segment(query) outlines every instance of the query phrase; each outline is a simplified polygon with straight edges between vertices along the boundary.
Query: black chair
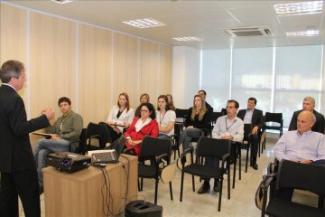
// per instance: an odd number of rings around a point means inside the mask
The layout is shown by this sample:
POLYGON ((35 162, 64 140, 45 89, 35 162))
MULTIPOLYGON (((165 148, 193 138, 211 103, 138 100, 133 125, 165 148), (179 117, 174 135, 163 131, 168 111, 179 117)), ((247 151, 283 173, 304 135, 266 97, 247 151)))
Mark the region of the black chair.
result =
POLYGON ((264 194, 262 208, 262 217, 266 214, 270 216, 285 217, 325 217, 325 210, 322 209, 323 203, 323 199, 325 195, 325 189, 324 185, 325 181, 325 167, 323 166, 303 164, 285 160, 280 163, 278 171, 277 176, 270 176, 263 181, 262 189, 264 194), (319 201, 318 208, 316 208, 301 204, 282 198, 278 192, 285 189, 295 189, 306 190, 314 193, 319 196, 319 201), (270 199, 267 205, 267 195, 268 189, 274 179, 276 179, 276 191, 270 199))
POLYGON ((211 125, 209 130, 208 135, 210 135, 211 138, 212 136, 212 132, 213 128, 216 123, 217 119, 222 116, 223 116, 222 112, 211 112, 210 117, 210 123, 211 125))
POLYGON ((180 143, 179 145, 180 136, 183 130, 183 124, 181 123, 175 123, 174 126, 174 135, 172 136, 173 142, 172 146, 172 150, 174 154, 174 161, 176 158, 176 151, 179 158, 180 156, 180 143))
POLYGON ((86 144, 87 150, 96 150, 100 149, 100 146, 93 146, 92 143, 93 140, 96 140, 99 145, 100 143, 99 126, 100 125, 90 122, 87 127, 86 132, 86 144))
POLYGON ((79 140, 79 145, 80 146, 76 147, 75 151, 73 151, 73 149, 70 145, 69 151, 71 151, 76 153, 85 154, 87 150, 86 144, 87 140, 86 142, 87 138, 86 140, 87 134, 87 129, 85 128, 83 128, 80 135, 79 140))
MULTIPOLYGON (((138 184, 139 191, 143 191, 143 178, 155 179, 155 191, 154 204, 157 204, 158 186, 159 181, 161 173, 164 168, 170 164, 170 160, 171 150, 172 143, 170 139, 164 139, 148 137, 145 137, 142 143, 142 146, 139 158, 138 171, 138 177, 140 178, 140 182, 138 184), (150 160, 150 164, 145 164, 145 160, 150 160)), ((170 194, 171 200, 173 200, 172 185, 172 181, 169 182, 170 194)))
POLYGON ((281 137, 283 133, 283 117, 282 113, 274 113, 266 112, 264 118, 264 124, 263 129, 265 130, 269 129, 274 130, 279 130, 280 134, 281 137))
POLYGON ((241 149, 245 149, 246 151, 246 158, 245 171, 247 174, 248 166, 249 153, 251 146, 251 137, 250 139, 251 135, 252 125, 250 124, 245 124, 244 127, 244 137, 243 142, 241 146, 241 149))
MULTIPOLYGON (((282 113, 274 113, 266 112, 264 117, 264 121, 263 130, 261 131, 265 132, 267 130, 278 130, 280 133, 280 137, 282 136, 283 132, 283 117, 282 113)), ((264 147, 266 146, 262 146, 262 150, 260 151, 264 152, 262 151, 266 148, 264 147)), ((267 143, 265 141, 264 145, 267 143)))
POLYGON ((186 119, 188 115, 188 109, 182 109, 176 108, 175 112, 176 114, 176 122, 180 122, 183 123, 186 119), (178 121, 181 120, 183 121, 178 121))
POLYGON ((218 212, 221 208, 221 202, 223 182, 223 176, 228 170, 228 179, 227 177, 228 185, 228 199, 230 199, 230 183, 229 160, 231 148, 231 142, 228 140, 223 140, 211 138, 203 137, 199 140, 196 152, 197 158, 194 164, 193 157, 193 148, 187 148, 181 156, 182 169, 181 177, 180 202, 183 198, 183 193, 184 173, 192 174, 192 188, 194 193, 195 187, 194 176, 198 176, 202 178, 213 178, 218 179, 220 184, 220 188, 218 204, 218 212), (219 162, 221 161, 219 168, 209 167, 204 165, 204 161, 206 157, 210 157, 215 158, 219 162), (191 164, 186 166, 185 167, 187 153, 191 155, 191 164))

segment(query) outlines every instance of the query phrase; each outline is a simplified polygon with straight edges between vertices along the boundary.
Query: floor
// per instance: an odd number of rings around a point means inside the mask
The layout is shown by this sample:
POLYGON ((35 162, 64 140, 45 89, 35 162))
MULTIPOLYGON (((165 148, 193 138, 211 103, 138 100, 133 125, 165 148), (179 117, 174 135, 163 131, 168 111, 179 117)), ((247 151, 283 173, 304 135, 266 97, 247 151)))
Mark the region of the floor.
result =
MULTIPOLYGON (((236 188, 231 190, 231 198, 229 201, 226 196, 227 190, 226 177, 224 182, 223 189, 221 212, 217 211, 218 194, 210 192, 209 194, 200 195, 195 192, 192 192, 191 179, 189 175, 185 175, 183 203, 179 201, 180 175, 180 171, 177 171, 176 177, 173 182, 174 201, 170 200, 168 184, 159 183, 158 204, 163 206, 163 217, 212 217, 216 216, 225 217, 257 217, 261 215, 261 212, 255 206, 254 198, 256 189, 261 180, 262 175, 266 173, 266 168, 269 162, 273 161, 273 153, 272 148, 278 137, 273 135, 269 135, 268 140, 267 148, 258 160, 259 170, 256 171, 249 167, 247 174, 242 170, 242 178, 239 182, 237 175, 236 188)), ((138 193, 138 199, 144 200, 152 202, 154 197, 154 184, 153 180, 145 180, 144 185, 144 191, 138 193)), ((44 205, 43 194, 41 198, 42 216, 45 216, 44 211, 44 205)), ((296 193, 297 201, 302 199, 305 193, 300 193, 296 193)), ((196 182, 196 191, 200 186, 199 179, 197 177, 196 182)), ((310 204, 316 204, 316 199, 309 201, 310 204)), ((20 212, 23 217, 23 212, 21 208, 20 212)), ((245 162, 244 155, 243 157, 243 165, 245 162)), ((212 180, 211 183, 213 185, 212 180)))

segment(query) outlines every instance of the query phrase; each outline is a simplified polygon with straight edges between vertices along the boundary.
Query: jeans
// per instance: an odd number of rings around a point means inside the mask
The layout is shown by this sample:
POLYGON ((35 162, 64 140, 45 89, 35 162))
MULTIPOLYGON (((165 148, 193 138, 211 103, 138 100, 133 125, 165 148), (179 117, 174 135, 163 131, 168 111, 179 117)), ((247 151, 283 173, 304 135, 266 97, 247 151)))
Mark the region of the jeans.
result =
POLYGON ((180 144, 183 144, 183 150, 189 148, 190 144, 192 141, 192 139, 198 139, 203 135, 203 131, 201 129, 197 128, 188 128, 184 130, 180 138, 180 144))
POLYGON ((37 168, 38 178, 40 187, 44 186, 43 185, 43 178, 42 169, 47 166, 46 165, 47 159, 47 155, 52 152, 62 152, 69 151, 69 148, 70 142, 66 140, 62 139, 58 140, 47 139, 44 139, 40 140, 35 153, 34 157, 36 162, 37 168))

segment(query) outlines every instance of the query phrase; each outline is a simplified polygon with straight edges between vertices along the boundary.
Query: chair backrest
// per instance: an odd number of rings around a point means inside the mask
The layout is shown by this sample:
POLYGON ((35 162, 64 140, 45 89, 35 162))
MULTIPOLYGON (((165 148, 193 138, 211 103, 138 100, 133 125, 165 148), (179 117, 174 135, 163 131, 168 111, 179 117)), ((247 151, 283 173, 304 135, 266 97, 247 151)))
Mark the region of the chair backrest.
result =
POLYGON ((168 156, 170 156, 172 143, 171 140, 172 139, 155 138, 147 136, 148 137, 145 137, 142 143, 141 152, 139 157, 142 158, 148 158, 158 156, 164 154, 168 154, 168 156))
POLYGON ((304 164, 291 161, 283 160, 280 164, 278 172, 277 184, 277 188, 292 188, 296 189, 307 190, 319 195, 325 195, 325 189, 324 185, 325 181, 325 166, 316 165, 308 164, 304 164))
POLYGON ((282 127, 283 123, 283 117, 282 113, 273 113, 267 112, 265 113, 264 122, 274 122, 279 123, 282 127))
POLYGON ((186 119, 188 114, 188 109, 182 109, 176 108, 175 113, 176 113, 176 117, 178 118, 182 118, 186 119))
POLYGON ((87 133, 86 136, 87 134, 86 138, 88 139, 94 137, 99 136, 99 125, 94 123, 90 122, 87 127, 87 131, 86 131, 87 133))
POLYGON ((228 154, 230 154, 231 148, 231 141, 222 139, 218 139, 205 137, 203 137, 198 141, 197 150, 197 156, 208 157, 214 157, 220 159, 223 155, 228 154))
POLYGON ((211 121, 212 123, 216 123, 217 119, 222 116, 223 116, 223 113, 221 112, 212 112, 211 115, 211 121))
POLYGON ((85 154, 86 150, 87 150, 86 146, 87 140, 87 129, 85 128, 83 128, 80 135, 79 140, 79 145, 75 151, 76 153, 80 153, 85 154))

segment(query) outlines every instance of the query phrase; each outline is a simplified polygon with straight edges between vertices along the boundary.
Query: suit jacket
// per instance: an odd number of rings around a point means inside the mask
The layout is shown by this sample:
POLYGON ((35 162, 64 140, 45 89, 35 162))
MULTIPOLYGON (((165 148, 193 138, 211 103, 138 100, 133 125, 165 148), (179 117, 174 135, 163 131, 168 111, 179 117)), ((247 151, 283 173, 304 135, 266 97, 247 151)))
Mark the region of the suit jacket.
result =
MULTIPOLYGON (((131 137, 132 140, 143 140, 145 136, 158 137, 159 131, 159 129, 158 124, 156 120, 152 120, 139 131, 137 132, 136 133, 135 126, 139 118, 137 117, 135 117, 132 122, 130 126, 124 134, 125 137, 131 137)), ((139 155, 141 151, 141 143, 135 146, 134 149, 137 155, 139 155)), ((132 148, 132 146, 128 144, 126 144, 127 148, 132 148)))
POLYGON ((36 170, 36 167, 30 142, 29 137, 30 132, 43 128, 49 125, 49 122, 45 115, 42 115, 37 118, 27 121, 26 113, 23 101, 14 89, 6 85, 2 85, 0 88, 0 171, 9 173, 14 171, 29 170, 36 170))
MULTIPOLYGON (((316 118, 316 122, 313 126, 312 129, 312 131, 317 132, 324 134, 325 124, 325 120, 323 115, 318 112, 314 110, 313 111, 313 112, 316 118)), ((297 118, 301 111, 303 110, 299 110, 299 111, 294 112, 289 126, 289 131, 293 130, 297 130, 297 118)))
MULTIPOLYGON (((252 117, 252 122, 251 120, 252 127, 258 126, 260 130, 262 128, 263 124, 263 114, 262 110, 256 109, 254 109, 252 117)), ((240 118, 244 121, 244 119, 247 109, 242 109, 244 110, 240 110, 237 115, 240 118)))

